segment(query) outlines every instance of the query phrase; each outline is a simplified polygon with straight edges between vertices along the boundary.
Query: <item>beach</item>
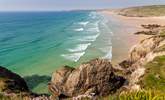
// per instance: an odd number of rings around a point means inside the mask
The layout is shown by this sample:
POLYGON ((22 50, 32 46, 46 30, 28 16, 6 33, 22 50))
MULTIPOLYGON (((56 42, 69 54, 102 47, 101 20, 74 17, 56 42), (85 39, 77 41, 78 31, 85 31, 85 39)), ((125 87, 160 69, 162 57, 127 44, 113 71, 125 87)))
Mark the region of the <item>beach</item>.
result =
POLYGON ((142 40, 150 36, 144 35, 136 35, 133 33, 144 30, 144 28, 140 26, 142 25, 153 24, 165 25, 165 18, 164 16, 158 17, 128 17, 120 15, 119 15, 117 11, 111 10, 105 10, 100 12, 105 15, 106 19, 108 19, 109 20, 108 25, 109 23, 110 27, 113 27, 112 30, 114 34, 113 33, 112 44, 112 62, 115 64, 127 58, 130 50, 132 46, 136 44, 142 40))

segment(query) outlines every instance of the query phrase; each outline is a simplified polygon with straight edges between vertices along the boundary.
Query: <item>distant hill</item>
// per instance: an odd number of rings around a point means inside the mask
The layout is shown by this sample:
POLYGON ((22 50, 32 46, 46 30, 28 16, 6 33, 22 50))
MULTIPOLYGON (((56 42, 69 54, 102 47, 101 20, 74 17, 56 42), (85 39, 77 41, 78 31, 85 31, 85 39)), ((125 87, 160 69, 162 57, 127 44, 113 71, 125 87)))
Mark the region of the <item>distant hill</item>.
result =
POLYGON ((119 12, 120 15, 131 17, 143 17, 158 16, 165 16, 165 5, 153 5, 151 6, 147 6, 133 7, 121 9, 119 12))

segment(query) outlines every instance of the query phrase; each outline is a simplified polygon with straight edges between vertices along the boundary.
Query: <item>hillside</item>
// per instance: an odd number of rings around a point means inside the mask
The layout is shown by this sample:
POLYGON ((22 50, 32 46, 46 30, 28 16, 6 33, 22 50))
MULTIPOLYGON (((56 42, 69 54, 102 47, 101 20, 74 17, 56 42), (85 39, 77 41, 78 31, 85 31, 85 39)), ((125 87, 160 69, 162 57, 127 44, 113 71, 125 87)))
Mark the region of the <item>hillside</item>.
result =
POLYGON ((129 72, 125 74, 129 83, 128 85, 123 86, 122 90, 125 90, 123 91, 118 93, 104 98, 102 99, 109 100, 165 100, 165 53, 165 33, 163 30, 165 29, 164 26, 152 25, 142 25, 142 27, 146 28, 146 30, 141 32, 138 32, 138 34, 144 34, 150 36, 139 43, 137 44, 133 47, 132 48, 128 59, 120 63, 120 66, 128 70, 122 71, 125 72, 129 72))
POLYGON ((153 6, 148 6, 134 7, 126 8, 119 10, 119 14, 124 16, 131 17, 142 17, 157 16, 165 16, 165 5, 151 5, 153 6))

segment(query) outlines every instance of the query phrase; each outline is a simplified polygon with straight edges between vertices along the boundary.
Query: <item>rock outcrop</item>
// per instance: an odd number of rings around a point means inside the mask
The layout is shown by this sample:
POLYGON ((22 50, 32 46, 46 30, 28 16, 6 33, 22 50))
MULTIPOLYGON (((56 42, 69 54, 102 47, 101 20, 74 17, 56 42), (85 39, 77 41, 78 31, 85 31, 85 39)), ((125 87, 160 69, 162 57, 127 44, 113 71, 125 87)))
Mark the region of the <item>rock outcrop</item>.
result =
POLYGON ((154 50, 158 48, 160 43, 165 40, 165 37, 163 36, 153 36, 151 37, 150 37, 146 39, 145 39, 138 44, 134 46, 131 50, 130 54, 129 55, 129 60, 133 63, 134 63, 140 60, 141 59, 146 57, 147 55, 148 54, 154 50))
POLYGON ((0 99, 7 100, 5 99, 10 100, 49 100, 49 96, 44 94, 39 94, 33 93, 29 90, 27 85, 25 81, 22 77, 17 74, 12 72, 9 70, 5 68, 0 66, 0 94, 2 97, 0 99))
POLYGON ((165 26, 163 26, 155 24, 150 24, 146 25, 141 25, 145 30, 144 31, 140 31, 133 34, 140 35, 138 34, 151 35, 165 35, 165 26))
MULTIPOLYGON (((121 67, 126 68, 126 71, 124 72, 130 72, 128 73, 127 74, 127 79, 129 80, 129 84, 128 88, 131 90, 138 90, 140 89, 140 85, 138 85, 139 80, 145 73, 145 68, 143 66, 147 63, 153 60, 155 57, 165 55, 165 35, 163 35, 164 33, 160 34, 156 34, 152 36, 143 40, 139 43, 138 44, 133 46, 129 54, 129 58, 128 59, 124 61, 119 64, 121 67)), ((164 30, 162 26, 161 29, 160 26, 156 25, 148 25, 144 26, 150 29, 150 30, 153 30, 155 28, 159 28, 158 30, 164 30), (151 29, 150 28, 151 26, 151 29)))
POLYGON ((49 84, 49 89, 53 96, 66 97, 74 97, 80 95, 84 95, 84 94, 88 95, 93 94, 91 95, 103 96, 113 93, 123 85, 125 81, 125 78, 122 77, 117 75, 116 74, 109 60, 96 59, 81 65, 77 68, 73 68, 66 66, 60 69, 53 73, 51 82, 49 84))
POLYGON ((5 68, 0 66, 0 92, 28 92, 29 90, 27 85, 24 79, 22 78, 17 74, 12 72, 5 68))

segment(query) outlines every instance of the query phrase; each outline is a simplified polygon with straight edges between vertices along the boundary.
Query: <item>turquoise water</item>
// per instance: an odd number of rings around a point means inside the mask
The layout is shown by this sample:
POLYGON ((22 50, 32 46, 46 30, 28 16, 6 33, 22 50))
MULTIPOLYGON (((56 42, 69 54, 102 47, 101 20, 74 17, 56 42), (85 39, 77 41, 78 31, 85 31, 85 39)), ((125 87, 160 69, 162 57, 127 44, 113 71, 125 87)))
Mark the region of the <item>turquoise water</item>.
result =
MULTIPOLYGON (((73 11, 71 12, 10 12, 1 12, 0 15, 0 65, 6 67, 11 70, 25 77, 38 75, 43 76, 50 76, 52 73, 54 71, 61 66, 65 65, 76 66, 81 63, 97 57, 111 58, 111 53, 112 49, 111 44, 111 36, 112 34, 110 29, 107 25, 107 22, 104 16, 95 11, 73 11)), ((41 81, 33 90, 38 91, 45 85, 41 81)))

